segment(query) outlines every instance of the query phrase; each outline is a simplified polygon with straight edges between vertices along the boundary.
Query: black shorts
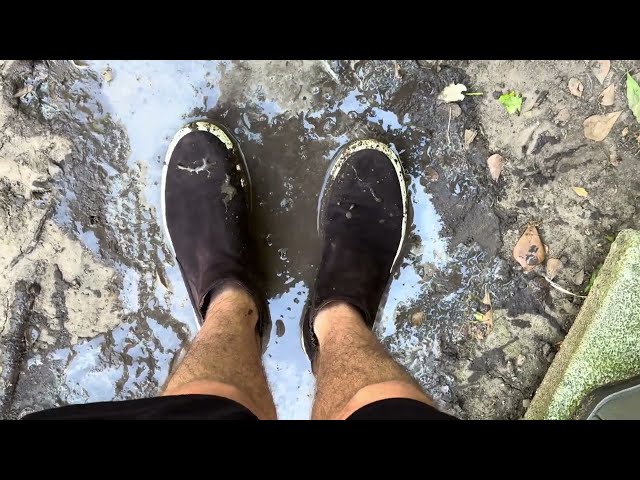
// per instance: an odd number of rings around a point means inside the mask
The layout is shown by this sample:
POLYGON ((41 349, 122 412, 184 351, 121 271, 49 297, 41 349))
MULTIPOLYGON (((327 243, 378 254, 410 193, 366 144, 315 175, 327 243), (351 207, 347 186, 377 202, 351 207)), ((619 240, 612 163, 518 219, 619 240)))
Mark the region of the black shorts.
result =
MULTIPOLYGON (((257 420, 256 416, 244 406, 227 398, 209 395, 180 395, 133 400, 93 403, 81 405, 72 405, 50 409, 26 415, 23 419, 30 420, 125 420, 140 419, 157 420, 161 419, 182 420, 257 420)), ((353 413, 347 420, 438 420, 454 418, 418 401, 407 399, 386 399, 367 405, 353 413)))

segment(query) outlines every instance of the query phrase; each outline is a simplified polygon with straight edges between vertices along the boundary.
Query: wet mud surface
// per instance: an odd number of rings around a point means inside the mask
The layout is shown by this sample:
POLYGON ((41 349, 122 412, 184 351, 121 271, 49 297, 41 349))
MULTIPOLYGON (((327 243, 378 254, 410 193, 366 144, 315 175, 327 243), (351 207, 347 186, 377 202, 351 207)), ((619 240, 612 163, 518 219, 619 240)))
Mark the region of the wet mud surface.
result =
POLYGON ((520 418, 581 306, 581 300, 551 289, 539 272, 525 274, 510 254, 527 223, 536 223, 551 257, 560 258, 564 266, 555 281, 579 293, 607 254, 611 236, 624 227, 638 228, 638 126, 628 109, 619 77, 637 63, 614 62, 608 82, 617 83, 615 110, 625 110, 605 142, 588 141, 582 133, 582 119, 604 110, 596 99, 601 89, 585 62, 284 61, 270 62, 162 62, 90 61, 85 69, 68 62, 0 62, 0 268, 3 272, 0 288, 0 415, 9 418, 60 404, 154 396, 163 385, 175 359, 196 333, 193 313, 178 270, 164 241, 160 205, 160 180, 165 151, 175 131, 188 121, 209 118, 222 122, 238 137, 251 173, 254 195, 253 217, 274 325, 264 361, 281 418, 308 418, 315 384, 300 344, 299 319, 317 268, 320 247, 315 226, 318 195, 330 160, 341 145, 353 139, 371 137, 390 143, 402 159, 409 183, 412 225, 402 265, 391 284, 374 330, 395 357, 410 370, 443 410, 462 418, 520 418), (503 88, 517 89, 526 97, 521 115, 509 117, 493 96, 503 88), (447 105, 436 99, 445 86, 456 82, 485 94, 447 105), (488 332, 474 320, 487 288, 494 307, 494 329, 488 332), (493 153, 502 153, 507 162, 498 183, 491 180, 485 161, 493 153), (583 98, 575 98, 565 89, 568 78, 579 77, 587 87, 583 98), (465 129, 479 132, 471 145, 464 145, 465 129), (570 189, 578 184, 591 194, 580 199, 570 189), (13 96, 26 86, 30 90, 22 96, 13 96))

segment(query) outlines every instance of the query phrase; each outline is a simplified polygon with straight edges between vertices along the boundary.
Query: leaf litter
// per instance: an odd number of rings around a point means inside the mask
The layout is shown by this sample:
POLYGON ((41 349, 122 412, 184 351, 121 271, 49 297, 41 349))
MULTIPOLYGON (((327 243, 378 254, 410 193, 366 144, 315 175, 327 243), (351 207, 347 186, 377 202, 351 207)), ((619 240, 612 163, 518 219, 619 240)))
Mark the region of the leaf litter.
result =
POLYGON ((571 78, 568 83, 568 87, 571 94, 577 97, 581 98, 584 90, 584 86, 581 81, 576 78, 571 78))
POLYGON ((615 88, 614 84, 612 84, 604 90, 603 91, 600 95, 601 99, 600 104, 604 106, 611 106, 614 104, 615 96, 615 88))
POLYGON ((466 150, 468 150, 470 146, 470 144, 474 141, 477 136, 478 132, 475 130, 465 129, 464 136, 464 146, 466 150))
POLYGON ((553 280, 557 275, 563 266, 562 261, 556 258, 548 258, 546 265, 546 276, 548 280, 553 280))
POLYGON ((588 194, 587 190, 581 187, 572 187, 573 190, 578 196, 583 197, 587 197, 588 195, 588 194))
POLYGON ((603 115, 594 115, 586 119, 583 123, 585 138, 596 141, 603 141, 607 136, 615 123, 622 112, 618 111, 603 115))
POLYGON ((545 258, 545 250, 536 227, 532 225, 529 225, 515 246, 513 252, 513 257, 522 267, 525 272, 528 272, 532 270, 543 262, 545 258))
POLYGON ((510 115, 521 112, 523 100, 522 96, 514 91, 509 92, 501 95, 498 100, 505 108, 510 115))
POLYGON ((627 96, 629 108, 630 108, 637 121, 640 122, 640 87, 635 79, 627 72, 627 80, 626 84, 627 88, 627 96))
POLYGON ((610 60, 597 60, 592 67, 592 72, 601 85, 603 84, 611 68, 611 64, 610 60))
POLYGON ((438 98, 443 101, 447 103, 455 102, 464 100, 465 96, 462 92, 466 91, 467 89, 466 85, 452 83, 443 89, 438 98))
POLYGON ((493 154, 487 159, 487 163, 491 177, 495 183, 497 182, 502 171, 504 166, 504 159, 501 155, 497 154, 493 154))

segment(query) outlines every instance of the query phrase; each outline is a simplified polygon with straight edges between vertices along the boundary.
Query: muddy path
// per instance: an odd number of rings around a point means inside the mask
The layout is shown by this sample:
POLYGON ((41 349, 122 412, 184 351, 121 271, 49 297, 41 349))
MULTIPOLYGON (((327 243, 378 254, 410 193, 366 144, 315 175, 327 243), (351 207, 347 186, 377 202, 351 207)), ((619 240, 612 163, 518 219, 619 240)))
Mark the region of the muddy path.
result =
POLYGON ((587 61, 553 62, 374 61, 174 62, 91 61, 79 68, 70 62, 0 62, 0 299, 0 399, 1 415, 10 418, 53 405, 154 395, 165 381, 174 359, 195 333, 193 314, 178 270, 164 244, 160 208, 160 176, 166 148, 175 131, 187 121, 209 117, 225 123, 238 137, 250 168, 255 196, 254 219, 274 326, 264 360, 280 416, 287 418, 308 418, 314 386, 307 358, 300 348, 299 320, 320 256, 314 217, 318 195, 329 160, 341 145, 354 138, 373 137, 389 142, 403 161, 410 184, 412 226, 403 264, 392 283, 375 330, 394 356, 410 370, 444 410, 462 418, 520 418, 581 305, 581 300, 551 289, 539 272, 523 273, 510 252, 527 224, 535 222, 551 256, 564 262, 556 282, 579 293, 606 255, 612 238, 622 228, 639 226, 638 125, 625 103, 624 72, 637 73, 638 62, 615 62, 602 85, 587 61), (585 139, 581 122, 589 115, 623 111, 605 142, 585 139), (437 95, 450 83, 462 83, 483 94, 454 104, 440 102, 437 95), (514 88, 525 98, 521 114, 509 116, 495 97, 514 88), (487 289, 495 311, 491 332, 475 321, 487 289), (499 182, 491 181, 485 160, 497 152, 507 160, 499 182), (603 107, 597 97, 608 84, 615 84, 615 105, 603 107), (573 96, 566 87, 569 78, 579 78, 585 86, 582 97, 573 96), (478 133, 472 143, 465 145, 465 130, 478 133), (575 196, 573 185, 587 189, 588 197, 575 196))

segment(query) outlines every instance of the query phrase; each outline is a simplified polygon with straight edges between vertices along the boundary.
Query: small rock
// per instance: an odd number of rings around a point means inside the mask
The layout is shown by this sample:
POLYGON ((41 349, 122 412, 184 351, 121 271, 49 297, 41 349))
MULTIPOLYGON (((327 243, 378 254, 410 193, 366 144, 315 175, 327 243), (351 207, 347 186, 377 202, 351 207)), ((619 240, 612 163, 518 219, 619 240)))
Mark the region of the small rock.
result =
POLYGON ((452 102, 449 106, 451 113, 451 118, 454 119, 460 116, 462 113, 461 107, 457 104, 452 102))
POLYGON ((47 170, 50 177, 54 177, 58 175, 61 171, 61 168, 55 164, 51 163, 48 166, 47 170))
POLYGON ((524 365, 526 358, 523 354, 519 354, 516 359, 516 361, 515 363, 517 367, 521 367, 524 365))
POLYGON ((284 320, 278 319, 276 322, 276 333, 277 337, 281 337, 284 335, 285 331, 285 325, 283 321, 284 320))
POLYGON ((573 283, 578 286, 582 285, 584 281, 585 273, 584 269, 582 269, 576 273, 573 278, 573 283))
POLYGON ((527 409, 529 406, 531 402, 530 399, 523 399, 522 402, 523 408, 527 409))
POLYGON ((424 172, 426 177, 429 181, 435 182, 439 179, 439 175, 437 171, 433 168, 431 167, 427 167, 424 172))

